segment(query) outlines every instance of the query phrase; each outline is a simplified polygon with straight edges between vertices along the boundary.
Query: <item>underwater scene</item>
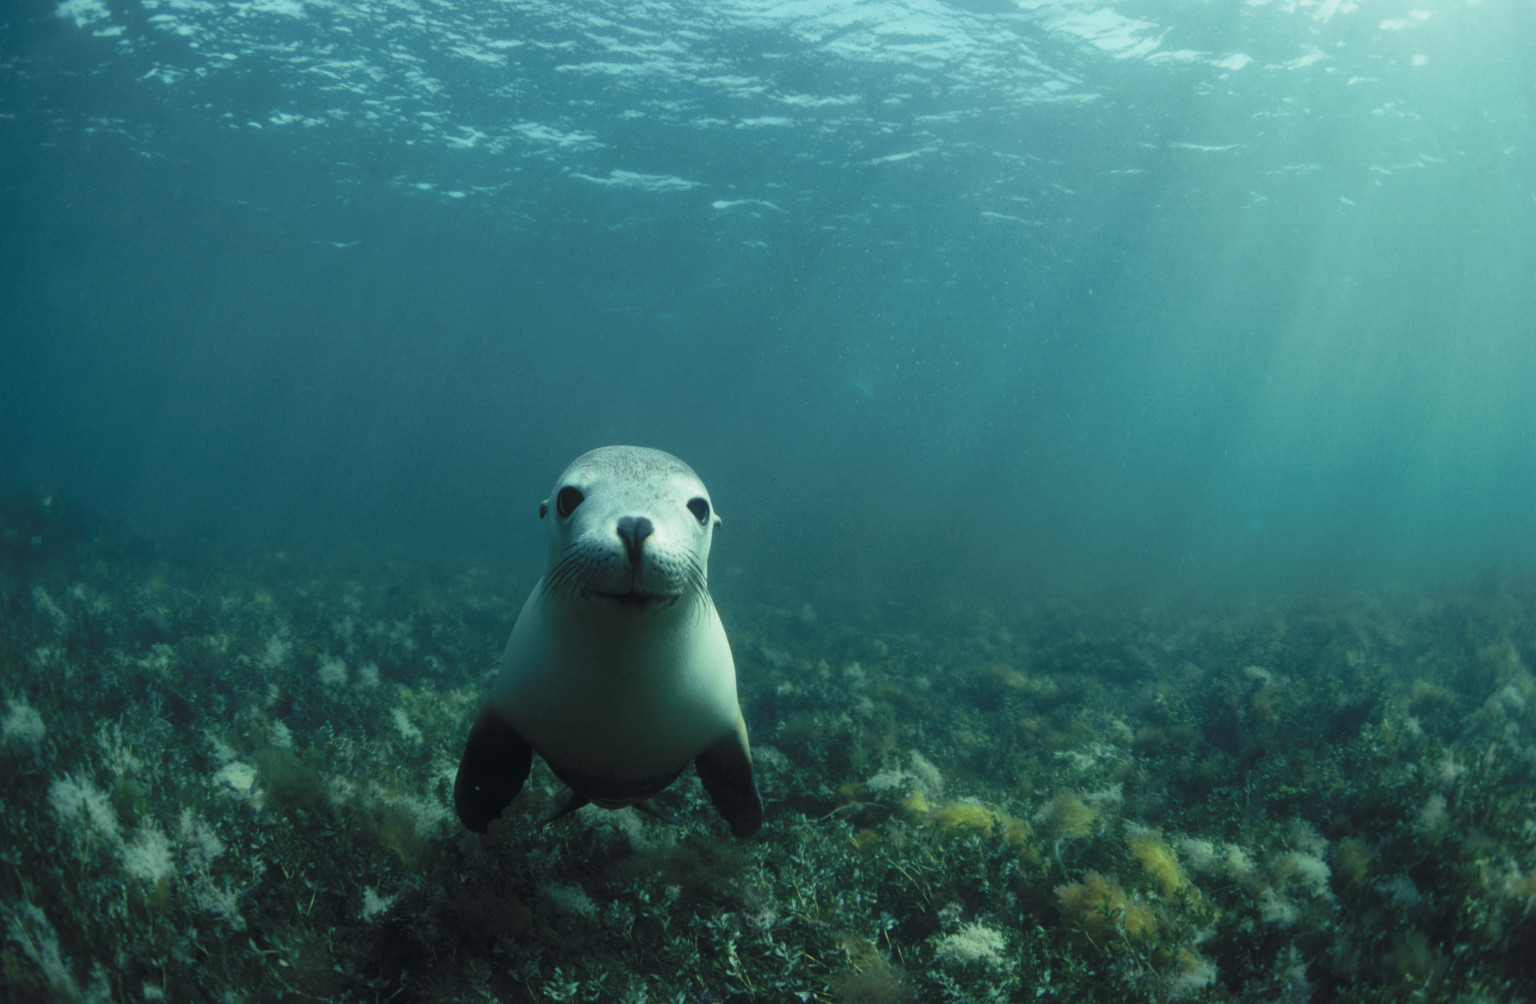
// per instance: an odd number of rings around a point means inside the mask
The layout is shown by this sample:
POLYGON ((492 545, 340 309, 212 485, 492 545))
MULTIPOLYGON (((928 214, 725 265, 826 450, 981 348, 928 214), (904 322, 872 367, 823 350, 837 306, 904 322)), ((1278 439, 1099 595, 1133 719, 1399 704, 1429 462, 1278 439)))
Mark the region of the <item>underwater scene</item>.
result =
POLYGON ((1521 1002, 1536 1000, 1536 86, 1530 0, 355 0, 13 0, 0 25, 0 1002, 1061 1002, 1521 1002))

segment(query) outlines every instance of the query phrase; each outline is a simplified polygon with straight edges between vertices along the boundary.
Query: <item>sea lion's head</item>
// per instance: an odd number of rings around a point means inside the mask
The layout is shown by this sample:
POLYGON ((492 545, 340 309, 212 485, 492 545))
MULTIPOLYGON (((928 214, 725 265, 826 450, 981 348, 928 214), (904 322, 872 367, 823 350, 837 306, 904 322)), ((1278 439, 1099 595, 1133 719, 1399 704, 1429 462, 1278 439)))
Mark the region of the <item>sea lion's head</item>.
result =
POLYGON ((548 593, 620 609, 643 611, 669 608, 682 600, 707 600, 707 561, 713 532, 722 525, 704 485, 688 464, 665 452, 639 447, 609 446, 581 455, 562 473, 549 497, 540 504, 540 516, 549 520, 545 589, 548 593))

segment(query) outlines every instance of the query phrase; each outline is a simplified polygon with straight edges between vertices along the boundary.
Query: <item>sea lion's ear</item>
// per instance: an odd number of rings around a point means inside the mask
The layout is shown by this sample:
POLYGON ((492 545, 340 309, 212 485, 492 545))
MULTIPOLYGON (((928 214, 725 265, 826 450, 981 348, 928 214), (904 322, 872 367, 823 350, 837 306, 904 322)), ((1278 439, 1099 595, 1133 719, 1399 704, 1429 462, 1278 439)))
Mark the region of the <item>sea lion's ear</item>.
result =
POLYGON ((547 516, 548 508, 548 503, 546 501, 540 503, 539 508, 539 517, 542 519, 547 516))

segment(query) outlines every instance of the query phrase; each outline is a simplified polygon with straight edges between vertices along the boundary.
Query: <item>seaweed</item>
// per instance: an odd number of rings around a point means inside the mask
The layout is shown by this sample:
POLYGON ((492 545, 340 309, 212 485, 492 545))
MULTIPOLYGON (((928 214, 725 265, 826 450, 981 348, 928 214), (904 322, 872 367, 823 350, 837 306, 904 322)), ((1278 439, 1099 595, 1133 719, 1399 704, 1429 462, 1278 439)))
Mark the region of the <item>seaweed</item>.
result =
POLYGON ((840 612, 816 589, 818 608, 744 605, 728 611, 769 822, 756 840, 731 839, 691 777, 671 792, 679 824, 596 808, 538 826, 558 782, 538 766, 526 792, 483 837, 460 829, 448 808, 455 756, 526 583, 484 572, 340 563, 322 556, 175 552, 87 524, 54 499, 0 503, 0 761, 9 781, 0 792, 0 995, 7 999, 664 1001, 914 1001, 1521 1000, 1536 996, 1536 973, 1526 948, 1536 931, 1536 846, 1531 839, 1536 770, 1536 580, 1507 572, 1431 592, 1301 597, 1268 605, 1117 609, 1054 604, 916 619, 876 606, 840 612))

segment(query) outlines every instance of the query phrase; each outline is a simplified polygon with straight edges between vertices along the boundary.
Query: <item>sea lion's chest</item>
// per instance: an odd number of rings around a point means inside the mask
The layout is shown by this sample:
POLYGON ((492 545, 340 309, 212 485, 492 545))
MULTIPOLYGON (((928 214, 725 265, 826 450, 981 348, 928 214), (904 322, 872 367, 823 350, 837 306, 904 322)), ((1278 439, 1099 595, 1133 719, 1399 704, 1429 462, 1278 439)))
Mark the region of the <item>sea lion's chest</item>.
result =
POLYGON ((543 598, 537 589, 519 616, 504 654, 493 700, 499 712, 556 768, 581 774, 620 778, 650 778, 675 774, 705 747, 733 728, 739 715, 733 662, 727 639, 712 604, 702 603, 640 616, 612 615, 612 611, 594 611, 581 599, 543 598))

